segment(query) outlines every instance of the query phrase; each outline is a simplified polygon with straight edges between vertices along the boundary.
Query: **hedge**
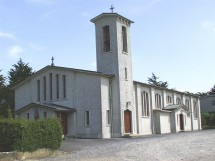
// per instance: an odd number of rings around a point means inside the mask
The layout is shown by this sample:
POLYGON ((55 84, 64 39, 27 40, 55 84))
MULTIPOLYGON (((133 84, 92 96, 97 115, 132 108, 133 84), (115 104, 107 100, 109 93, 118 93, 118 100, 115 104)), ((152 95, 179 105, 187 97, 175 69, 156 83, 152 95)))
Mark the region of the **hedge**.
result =
POLYGON ((34 151, 41 148, 45 148, 53 150, 55 150, 59 148, 62 140, 62 129, 60 123, 57 119, 48 119, 32 121, 23 120, 11 119, 2 119, 4 120, 0 120, 0 150, 1 152, 12 151, 30 151, 28 152, 34 151))

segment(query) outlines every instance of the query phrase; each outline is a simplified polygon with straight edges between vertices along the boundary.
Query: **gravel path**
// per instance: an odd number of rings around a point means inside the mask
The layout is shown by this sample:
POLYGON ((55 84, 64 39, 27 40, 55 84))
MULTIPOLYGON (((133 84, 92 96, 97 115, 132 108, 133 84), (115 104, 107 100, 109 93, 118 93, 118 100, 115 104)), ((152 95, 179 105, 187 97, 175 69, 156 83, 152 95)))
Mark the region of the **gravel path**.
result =
POLYGON ((41 161, 63 160, 68 161, 75 160, 79 161, 94 160, 98 161, 102 160, 107 161, 166 161, 205 161, 215 161, 215 130, 205 130, 203 131, 187 132, 170 134, 160 135, 154 135, 146 136, 139 138, 127 138, 105 139, 68 139, 63 142, 60 150, 63 151, 62 155, 57 156, 43 159, 41 161))

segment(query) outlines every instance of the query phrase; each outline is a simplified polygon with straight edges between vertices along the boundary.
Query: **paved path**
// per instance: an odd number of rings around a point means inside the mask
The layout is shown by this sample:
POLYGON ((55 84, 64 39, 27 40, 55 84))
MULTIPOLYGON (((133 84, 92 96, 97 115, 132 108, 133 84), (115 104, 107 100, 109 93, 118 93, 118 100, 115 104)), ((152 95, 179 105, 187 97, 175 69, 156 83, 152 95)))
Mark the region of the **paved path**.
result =
POLYGON ((60 150, 67 152, 62 155, 43 159, 40 160, 44 161, 49 160, 63 160, 67 161, 75 160, 79 161, 80 160, 84 161, 88 160, 107 161, 167 161, 215 161, 215 130, 206 130, 202 131, 188 132, 159 135, 154 135, 146 136, 139 138, 127 138, 105 139, 68 139, 63 142, 60 150))

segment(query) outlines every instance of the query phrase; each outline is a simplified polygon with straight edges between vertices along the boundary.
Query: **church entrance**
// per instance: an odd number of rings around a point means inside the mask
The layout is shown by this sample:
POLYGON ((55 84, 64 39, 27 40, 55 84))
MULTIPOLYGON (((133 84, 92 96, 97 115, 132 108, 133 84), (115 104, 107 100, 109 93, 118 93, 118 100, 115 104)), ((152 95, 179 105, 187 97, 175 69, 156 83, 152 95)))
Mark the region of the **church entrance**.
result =
POLYGON ((124 113, 124 123, 125 133, 131 133, 131 111, 127 110, 125 110, 124 113))
POLYGON ((67 122, 67 113, 65 112, 58 112, 57 115, 58 118, 60 119, 62 128, 63 128, 62 131, 63 129, 63 134, 66 135, 67 135, 68 131, 67 122))
POLYGON ((179 115, 180 121, 180 130, 183 131, 184 129, 184 118, 183 114, 181 114, 179 115))

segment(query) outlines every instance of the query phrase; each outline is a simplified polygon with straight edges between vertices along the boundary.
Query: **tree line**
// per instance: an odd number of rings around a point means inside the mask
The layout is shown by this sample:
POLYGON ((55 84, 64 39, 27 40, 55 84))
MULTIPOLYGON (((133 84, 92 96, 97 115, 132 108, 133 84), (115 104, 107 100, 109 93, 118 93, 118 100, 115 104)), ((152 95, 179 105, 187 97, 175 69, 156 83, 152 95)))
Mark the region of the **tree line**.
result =
POLYGON ((14 107, 15 104, 14 99, 14 92, 11 88, 13 87, 34 73, 32 67, 30 67, 28 63, 22 62, 24 61, 20 58, 17 62, 16 64, 12 65, 12 67, 9 71, 7 76, 3 76, 5 75, 1 74, 2 70, 1 68, 0 72, 0 118, 3 118, 14 117, 15 108, 14 107))

